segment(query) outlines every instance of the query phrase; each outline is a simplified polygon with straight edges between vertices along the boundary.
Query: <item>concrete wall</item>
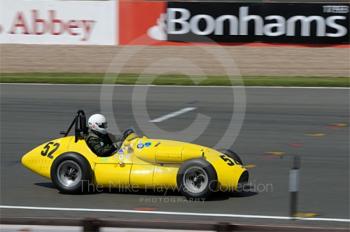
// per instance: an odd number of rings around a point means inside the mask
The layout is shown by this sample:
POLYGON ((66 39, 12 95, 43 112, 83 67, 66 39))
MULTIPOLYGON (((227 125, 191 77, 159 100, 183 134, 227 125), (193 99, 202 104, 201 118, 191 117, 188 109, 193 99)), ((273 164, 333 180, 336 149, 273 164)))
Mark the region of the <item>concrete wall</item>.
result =
POLYGON ((234 61, 237 65, 241 74, 250 76, 261 75, 286 75, 293 76, 297 75, 320 76, 349 76, 350 48, 342 48, 294 47, 288 46, 278 47, 264 46, 259 47, 245 46, 217 47, 213 46, 201 47, 155 46, 147 47, 139 46, 127 47, 105 46, 79 46, 35 45, 0 45, 0 72, 74 72, 105 73, 112 62, 114 68, 119 68, 125 73, 139 73, 152 64, 156 66, 157 72, 165 72, 171 69, 173 59, 177 58, 176 64, 180 64, 185 73, 198 73, 198 70, 194 69, 191 63, 200 68, 206 75, 225 74, 222 64, 225 60, 234 61), (218 54, 220 58, 215 58, 213 54, 218 54))

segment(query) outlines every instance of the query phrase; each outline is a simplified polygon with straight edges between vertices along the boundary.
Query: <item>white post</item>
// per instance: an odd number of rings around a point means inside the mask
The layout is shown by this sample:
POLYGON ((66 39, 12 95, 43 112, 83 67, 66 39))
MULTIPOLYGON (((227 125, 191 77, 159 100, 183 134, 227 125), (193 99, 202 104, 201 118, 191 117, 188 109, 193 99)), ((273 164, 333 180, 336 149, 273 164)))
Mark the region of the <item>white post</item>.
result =
POLYGON ((289 182, 290 202, 290 217, 293 218, 294 218, 297 212, 298 195, 299 187, 299 176, 300 164, 300 160, 298 156, 294 156, 293 161, 293 166, 289 174, 289 182))

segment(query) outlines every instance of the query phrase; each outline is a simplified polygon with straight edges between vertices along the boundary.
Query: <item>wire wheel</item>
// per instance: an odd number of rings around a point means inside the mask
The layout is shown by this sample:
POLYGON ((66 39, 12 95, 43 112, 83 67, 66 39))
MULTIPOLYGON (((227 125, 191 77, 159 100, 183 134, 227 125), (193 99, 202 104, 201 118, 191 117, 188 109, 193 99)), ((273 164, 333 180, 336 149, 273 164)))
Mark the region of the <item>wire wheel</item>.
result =
POLYGON ((198 166, 194 166, 188 169, 187 169, 183 176, 183 181, 185 189, 191 193, 195 193, 194 194, 203 192, 207 187, 209 182, 209 179, 207 174, 205 170, 202 168, 198 166))
POLYGON ((76 162, 72 160, 63 160, 59 165, 57 169, 57 174, 58 180, 63 186, 68 187, 72 187, 78 185, 82 179, 82 171, 80 165, 76 162))

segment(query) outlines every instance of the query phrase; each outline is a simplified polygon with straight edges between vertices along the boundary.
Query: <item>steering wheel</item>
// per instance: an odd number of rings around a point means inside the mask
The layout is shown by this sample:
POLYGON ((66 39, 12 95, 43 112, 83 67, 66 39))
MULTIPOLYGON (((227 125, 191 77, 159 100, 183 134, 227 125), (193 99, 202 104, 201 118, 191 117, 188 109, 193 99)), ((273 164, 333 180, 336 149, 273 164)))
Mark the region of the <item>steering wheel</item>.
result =
POLYGON ((130 128, 128 129, 126 129, 123 133, 122 137, 121 138, 121 142, 124 142, 127 137, 131 134, 136 133, 134 129, 130 128))

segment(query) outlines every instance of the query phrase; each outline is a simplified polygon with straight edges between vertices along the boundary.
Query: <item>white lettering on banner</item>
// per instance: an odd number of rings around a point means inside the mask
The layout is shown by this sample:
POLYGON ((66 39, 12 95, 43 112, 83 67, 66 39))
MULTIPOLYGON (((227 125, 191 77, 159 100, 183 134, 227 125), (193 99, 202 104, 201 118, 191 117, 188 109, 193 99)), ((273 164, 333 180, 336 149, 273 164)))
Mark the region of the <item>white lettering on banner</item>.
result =
POLYGON ((255 35, 263 35, 263 27, 264 23, 262 17, 261 17, 257 15, 249 15, 248 8, 249 7, 241 7, 239 11, 239 16, 240 22, 239 27, 240 35, 248 35, 248 22, 252 20, 253 22, 254 20, 255 30, 255 35))
POLYGON ((167 13, 168 18, 167 23, 167 30, 168 34, 185 34, 191 31, 188 23, 187 21, 190 17, 190 13, 187 9, 175 8, 168 8, 167 13), (177 12, 180 13, 181 17, 180 18, 176 18, 176 14, 177 12), (182 27, 179 29, 176 28, 176 24, 177 25, 182 27))
POLYGON ((219 17, 218 17, 216 21, 215 30, 215 35, 220 35, 224 34, 224 24, 225 20, 229 21, 229 34, 232 35, 237 35, 238 33, 238 27, 234 25, 238 25, 238 20, 236 16, 230 15, 224 15, 219 17))
POLYGON ((344 20, 347 18, 344 16, 331 16, 326 19, 326 24, 330 27, 338 31, 335 33, 327 33, 326 35, 329 37, 341 37, 347 34, 347 28, 343 26, 336 23, 336 20, 344 20))
POLYGON ((197 15, 192 18, 191 21, 191 26, 193 33, 197 34, 198 35, 208 35, 212 33, 214 31, 215 27, 215 22, 213 18, 208 15, 200 14, 202 15, 197 15), (201 20, 205 22, 206 27, 204 30, 200 30, 199 25, 199 23, 201 20))
POLYGON ((287 19, 280 15, 269 15, 264 17, 257 15, 249 15, 249 7, 239 7, 239 17, 232 15, 222 15, 216 18, 206 14, 200 14, 191 16, 191 12, 189 10, 182 8, 167 8, 167 31, 169 35, 178 35, 190 33, 197 35, 208 35, 212 34, 217 35, 224 35, 224 25, 228 23, 229 27, 229 35, 233 35, 248 36, 248 25, 254 25, 254 35, 262 36, 263 35, 272 37, 284 35, 291 36, 296 36, 300 33, 297 33, 299 25, 301 26, 300 36, 305 37, 311 36, 311 25, 316 24, 316 37, 341 37, 347 34, 348 30, 345 26, 338 23, 341 21, 346 20, 346 16, 340 15, 332 15, 325 18, 317 15, 306 16, 300 15, 293 16, 287 19), (332 33, 327 33, 327 27, 334 29, 332 33), (201 29, 199 25, 201 22, 201 29))
POLYGON ((74 44, 113 45, 117 44, 118 33, 117 28, 117 1, 67 1, 27 0, 0 0, 0 43, 48 44, 74 44))
POLYGON ((287 36, 295 36, 295 32, 296 24, 299 20, 301 24, 301 36, 310 36, 310 26, 312 21, 315 21, 317 26, 316 35, 319 36, 325 36, 325 21, 322 17, 318 16, 311 16, 307 17, 303 16, 292 16, 287 22, 287 36))
POLYGON ((274 36, 280 36, 285 34, 285 26, 286 21, 284 17, 277 15, 272 15, 265 17, 265 19, 270 21, 274 20, 277 22, 266 24, 264 27, 264 33, 265 35, 273 37, 274 36), (275 32, 274 30, 275 28, 275 32))
POLYGON ((344 6, 330 5, 325 5, 327 6, 323 6, 323 12, 326 13, 333 13, 344 14, 349 13, 349 7, 345 5, 344 6))

